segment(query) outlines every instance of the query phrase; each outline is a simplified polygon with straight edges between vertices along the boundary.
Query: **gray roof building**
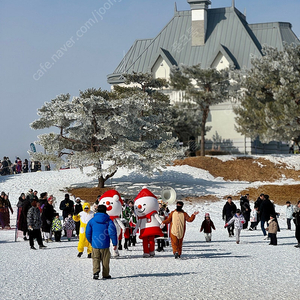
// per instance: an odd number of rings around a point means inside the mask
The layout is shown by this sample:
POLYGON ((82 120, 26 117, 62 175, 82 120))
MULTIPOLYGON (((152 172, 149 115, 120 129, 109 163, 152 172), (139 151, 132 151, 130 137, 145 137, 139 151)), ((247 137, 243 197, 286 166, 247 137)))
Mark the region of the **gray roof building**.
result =
MULTIPOLYGON (((176 6, 174 16, 155 38, 149 39, 136 40, 113 73, 107 76, 108 84, 122 84, 124 80, 122 73, 152 73, 155 78, 169 78, 172 66, 182 64, 190 66, 200 64, 202 68, 215 68, 219 70, 230 66, 237 69, 250 68, 252 56, 262 57, 262 48, 264 44, 283 50, 284 43, 291 44, 291 43, 300 44, 299 40, 292 30, 292 25, 287 22, 275 22, 252 24, 248 24, 246 18, 234 5, 234 0, 231 7, 210 9, 211 0, 187 0, 191 9, 187 11, 177 11, 176 6)), ((233 109, 233 103, 229 100, 211 107, 207 123, 212 129, 206 133, 206 149, 213 149, 216 145, 216 140, 222 140, 220 148, 233 153, 283 153, 288 151, 288 145, 280 142, 273 142, 269 144, 263 144, 256 140, 252 140, 242 135, 235 130, 235 115, 233 109)), ((169 95, 171 102, 185 101, 182 91, 174 91, 168 88, 163 90, 165 94, 169 95)))
POLYGON ((246 16, 234 7, 234 0, 231 7, 208 9, 209 1, 186 0, 191 6, 191 10, 187 11, 179 11, 175 8, 174 16, 155 38, 151 39, 144 39, 136 40, 113 73, 107 76, 108 83, 113 84, 119 84, 123 82, 122 73, 143 72, 141 73, 151 72, 158 58, 162 57, 169 66, 182 64, 192 66, 200 63, 202 68, 213 67, 220 54, 227 59, 230 65, 234 65, 236 69, 245 68, 250 68, 251 64, 251 56, 262 56, 261 49, 264 44, 275 47, 279 49, 283 49, 283 43, 299 43, 297 36, 293 33, 291 24, 287 22, 274 22, 268 23, 248 24, 246 20, 246 16))

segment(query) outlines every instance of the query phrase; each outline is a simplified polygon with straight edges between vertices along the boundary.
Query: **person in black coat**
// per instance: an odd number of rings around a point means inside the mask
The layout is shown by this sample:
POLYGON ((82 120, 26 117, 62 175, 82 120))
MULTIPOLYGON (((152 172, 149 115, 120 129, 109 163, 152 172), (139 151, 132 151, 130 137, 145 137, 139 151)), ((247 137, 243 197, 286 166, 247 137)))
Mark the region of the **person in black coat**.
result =
POLYGON ((38 244, 40 249, 45 248, 47 247, 43 245, 40 228, 41 228, 42 222, 39 209, 37 206, 37 202, 34 198, 31 202, 31 207, 28 212, 27 216, 27 220, 29 236, 29 240, 30 248, 34 250, 37 250, 34 246, 34 239, 37 239, 38 244))
MULTIPOLYGON (((74 215, 78 215, 82 210, 83 212, 82 203, 81 205, 81 200, 78 196, 75 201, 74 211, 74 215)), ((76 222, 75 221, 75 226, 76 236, 79 237, 80 221, 76 222)))
POLYGON ((270 195, 264 195, 264 199, 261 204, 259 209, 261 221, 261 228, 264 236, 268 235, 267 234, 265 229, 264 227, 266 221, 267 223, 270 219, 270 215, 276 215, 273 203, 270 201, 269 196, 270 195))
POLYGON ((300 199, 297 203, 297 205, 293 214, 293 220, 295 224, 295 236, 298 242, 298 244, 294 246, 300 249, 300 199))
POLYGON ((257 213, 257 222, 260 222, 261 218, 260 217, 260 210, 259 212, 261 204, 264 198, 264 194, 260 194, 260 195, 254 203, 254 208, 258 208, 257 213))
POLYGON ((65 194, 65 199, 60 203, 60 207, 59 207, 62 212, 63 219, 67 218, 69 214, 73 215, 74 213, 74 201, 70 200, 69 195, 70 194, 65 194))
MULTIPOLYGON (((40 198, 39 201, 38 199, 39 203, 40 206, 42 210, 47 203, 49 201, 47 200, 48 196, 48 193, 46 192, 44 192, 40 194, 40 198)), ((35 192, 34 193, 35 195, 35 192)))
POLYGON ((245 222, 243 225, 243 229, 247 229, 249 220, 250 220, 250 213, 251 211, 249 199, 249 194, 245 194, 245 196, 241 196, 240 200, 240 204, 242 215, 244 216, 245 222))
POLYGON ((23 168, 23 173, 28 173, 29 169, 28 165, 28 161, 29 160, 25 159, 23 165, 22 170, 23 168))
MULTIPOLYGON (((222 217, 225 222, 225 224, 233 217, 236 212, 237 208, 235 204, 233 203, 232 198, 233 197, 229 196, 227 197, 227 201, 223 208, 222 217)), ((228 232, 230 237, 234 235, 234 225, 233 223, 227 227, 228 232)))
POLYGON ((27 215, 28 211, 31 207, 31 203, 28 197, 27 199, 25 193, 21 193, 19 200, 17 204, 18 210, 18 216, 17 226, 18 230, 23 231, 23 239, 26 240, 27 240, 26 233, 28 232, 27 219, 27 215))
POLYGON ((52 204, 53 202, 53 198, 49 198, 48 202, 45 204, 42 210, 42 217, 41 215, 42 223, 42 230, 44 234, 45 241, 48 242, 52 242, 51 236, 50 234, 52 223, 54 217, 55 211, 52 204))

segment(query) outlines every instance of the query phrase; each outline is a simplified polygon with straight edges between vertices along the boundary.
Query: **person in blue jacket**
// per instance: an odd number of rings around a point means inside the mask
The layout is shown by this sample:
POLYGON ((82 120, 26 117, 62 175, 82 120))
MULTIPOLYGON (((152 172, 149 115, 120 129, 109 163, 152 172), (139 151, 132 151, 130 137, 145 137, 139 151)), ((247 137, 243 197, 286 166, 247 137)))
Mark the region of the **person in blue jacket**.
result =
POLYGON ((115 251, 118 243, 117 235, 117 231, 115 226, 113 222, 110 218, 106 213, 106 205, 99 205, 96 213, 92 219, 87 223, 86 232, 86 237, 89 242, 92 246, 93 272, 93 279, 99 279, 100 268, 100 264, 102 261, 102 279, 110 279, 111 277, 109 274, 109 264, 111 255, 109 248, 111 239, 115 251))

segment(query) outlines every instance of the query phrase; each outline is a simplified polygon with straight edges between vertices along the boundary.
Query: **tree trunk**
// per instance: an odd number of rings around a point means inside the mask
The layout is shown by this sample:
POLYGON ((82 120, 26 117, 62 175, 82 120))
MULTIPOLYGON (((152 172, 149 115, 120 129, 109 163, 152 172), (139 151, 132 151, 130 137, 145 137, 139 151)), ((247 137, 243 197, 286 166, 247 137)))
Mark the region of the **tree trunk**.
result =
POLYGON ((104 188, 105 180, 103 177, 103 176, 99 177, 98 178, 98 188, 104 188))
POLYGON ((114 176, 117 171, 117 168, 113 173, 106 175, 105 178, 102 176, 98 177, 98 188, 104 188, 105 184, 105 181, 114 176))
POLYGON ((208 107, 203 110, 203 117, 201 123, 201 151, 200 155, 203 156, 205 156, 205 138, 206 132, 205 128, 208 115, 209 111, 209 107, 208 107))

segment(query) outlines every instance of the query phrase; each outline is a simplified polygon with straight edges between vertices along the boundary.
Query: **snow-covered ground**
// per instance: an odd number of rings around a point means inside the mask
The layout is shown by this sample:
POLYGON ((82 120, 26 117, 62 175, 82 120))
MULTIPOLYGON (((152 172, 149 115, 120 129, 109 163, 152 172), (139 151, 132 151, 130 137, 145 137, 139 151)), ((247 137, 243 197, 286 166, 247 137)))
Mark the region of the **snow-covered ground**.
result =
MULTIPOLYGON (((184 242, 182 259, 174 260, 171 247, 166 247, 163 253, 156 253, 155 258, 142 258, 142 246, 140 242, 128 251, 122 250, 120 258, 110 261, 112 280, 96 281, 92 279, 92 262, 85 253, 81 258, 77 258, 77 240, 67 241, 63 238, 61 243, 47 244, 47 250, 29 250, 29 243, 20 238, 15 243, 13 230, 0 230, 0 237, 0 299, 6 300, 25 299, 184 299, 299 299, 299 286, 298 279, 300 272, 299 264, 300 250, 294 247, 296 243, 294 226, 292 231, 287 231, 283 213, 280 219, 281 232, 278 233, 278 246, 270 246, 268 241, 264 240, 261 230, 253 231, 242 231, 240 245, 235 244, 235 239, 228 237, 221 215, 224 200, 212 202, 185 204, 184 209, 190 214, 196 210, 201 211, 193 223, 188 223, 184 242), (210 213, 217 229, 213 234, 212 242, 206 244, 203 233, 198 232, 206 212, 210 213)), ((120 169, 109 184, 116 187, 119 192, 136 196, 143 186, 147 185, 150 190, 159 196, 161 189, 166 186, 171 186, 176 190, 178 199, 185 196, 212 194, 220 197, 230 194, 235 194, 252 184, 244 182, 226 182, 222 179, 213 177, 206 171, 186 166, 168 167, 166 171, 151 178, 120 169)), ((11 203, 15 206, 21 193, 26 192, 31 188, 40 193, 46 191, 56 197, 59 203, 64 197, 66 187, 74 186, 95 186, 97 182, 83 174, 77 169, 32 173, 0 177, 0 190, 9 193, 11 203)), ((284 207, 277 207, 277 211, 284 211, 284 207)), ((12 217, 12 226, 15 222, 15 213, 12 217)), ((255 199, 258 195, 251 195, 251 200, 255 199)), ((174 210, 174 204, 169 208, 174 210)))

